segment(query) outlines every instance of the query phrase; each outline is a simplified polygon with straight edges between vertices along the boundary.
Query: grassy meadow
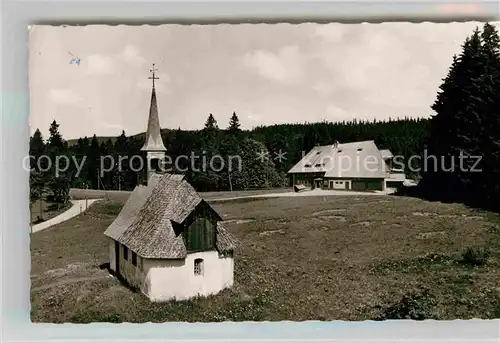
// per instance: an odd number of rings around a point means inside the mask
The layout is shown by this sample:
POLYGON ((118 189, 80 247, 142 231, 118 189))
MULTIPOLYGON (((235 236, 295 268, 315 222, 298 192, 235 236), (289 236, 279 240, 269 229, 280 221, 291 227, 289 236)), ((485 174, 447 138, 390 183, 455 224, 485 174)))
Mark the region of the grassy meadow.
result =
POLYGON ((345 196, 244 199, 213 203, 214 208, 222 215, 229 229, 241 244, 235 254, 235 283, 233 287, 213 296, 177 302, 152 303, 142 294, 128 289, 98 266, 108 262, 108 244, 103 232, 120 211, 125 199, 104 200, 94 204, 86 213, 43 231, 31 235, 31 282, 32 322, 72 322, 83 323, 95 321, 119 322, 210 321, 351 320, 376 320, 406 318, 417 319, 459 319, 500 317, 500 218, 495 214, 470 209, 462 205, 428 202, 413 198, 390 196, 351 196, 345 196))

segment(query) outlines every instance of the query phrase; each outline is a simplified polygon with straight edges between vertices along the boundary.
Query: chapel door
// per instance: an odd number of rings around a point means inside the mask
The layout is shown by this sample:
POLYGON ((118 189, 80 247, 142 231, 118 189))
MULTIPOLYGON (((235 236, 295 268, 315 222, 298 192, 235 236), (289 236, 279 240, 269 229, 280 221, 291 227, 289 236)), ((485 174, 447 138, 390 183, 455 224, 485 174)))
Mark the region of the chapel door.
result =
POLYGON ((115 267, 116 265, 115 271, 116 275, 119 275, 119 263, 120 257, 119 259, 120 246, 118 242, 116 240, 115 242, 115 267))

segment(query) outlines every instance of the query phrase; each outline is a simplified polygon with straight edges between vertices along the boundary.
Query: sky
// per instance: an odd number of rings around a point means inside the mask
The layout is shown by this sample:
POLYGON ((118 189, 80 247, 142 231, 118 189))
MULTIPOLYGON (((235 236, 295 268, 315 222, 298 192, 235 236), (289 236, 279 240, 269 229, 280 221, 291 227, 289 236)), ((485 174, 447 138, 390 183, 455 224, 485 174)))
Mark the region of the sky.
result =
POLYGON ((150 70, 153 62, 158 70, 156 85, 161 128, 201 129, 211 112, 221 128, 226 128, 234 110, 238 115, 242 128, 247 129, 262 125, 360 119, 383 119, 409 117, 428 117, 433 114, 430 108, 455 54, 459 54, 464 40, 480 23, 426 23, 342 24, 281 24, 114 26, 103 25, 54 27, 50 26, 34 26, 30 28, 30 128, 33 133, 38 127, 46 138, 50 123, 55 119, 64 138, 69 139, 92 135, 105 136, 119 135, 123 129, 129 136, 146 130, 151 92, 150 70), (72 58, 80 58, 80 64, 70 64, 72 58))

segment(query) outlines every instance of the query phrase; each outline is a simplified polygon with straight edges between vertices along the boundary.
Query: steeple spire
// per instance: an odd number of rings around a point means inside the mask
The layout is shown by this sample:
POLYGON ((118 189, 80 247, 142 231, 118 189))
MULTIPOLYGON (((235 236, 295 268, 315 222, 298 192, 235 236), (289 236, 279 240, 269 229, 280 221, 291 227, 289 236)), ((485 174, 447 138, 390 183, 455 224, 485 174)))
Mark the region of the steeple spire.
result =
POLYGON ((141 150, 146 152, 148 165, 147 167, 148 181, 152 174, 157 170, 159 161, 164 159, 166 150, 161 136, 157 101, 155 87, 155 80, 160 79, 154 75, 157 70, 153 63, 153 68, 149 71, 153 74, 148 78, 153 80, 149 114, 145 142, 141 150))
POLYGON ((160 130, 160 126, 158 112, 158 108, 155 87, 155 80, 160 78, 154 76, 156 70, 153 63, 153 68, 149 71, 153 74, 148 78, 153 80, 153 84, 151 97, 148 123, 145 143, 141 150, 144 151, 166 151, 161 135, 160 130))

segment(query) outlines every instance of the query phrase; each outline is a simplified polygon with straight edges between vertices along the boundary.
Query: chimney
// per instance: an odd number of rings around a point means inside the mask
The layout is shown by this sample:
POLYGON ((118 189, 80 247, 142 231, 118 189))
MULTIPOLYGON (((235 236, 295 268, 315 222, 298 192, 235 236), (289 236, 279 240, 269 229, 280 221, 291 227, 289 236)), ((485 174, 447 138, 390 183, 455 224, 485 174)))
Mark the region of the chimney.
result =
POLYGON ((339 143, 338 141, 334 141, 334 148, 336 148, 337 150, 339 143))

